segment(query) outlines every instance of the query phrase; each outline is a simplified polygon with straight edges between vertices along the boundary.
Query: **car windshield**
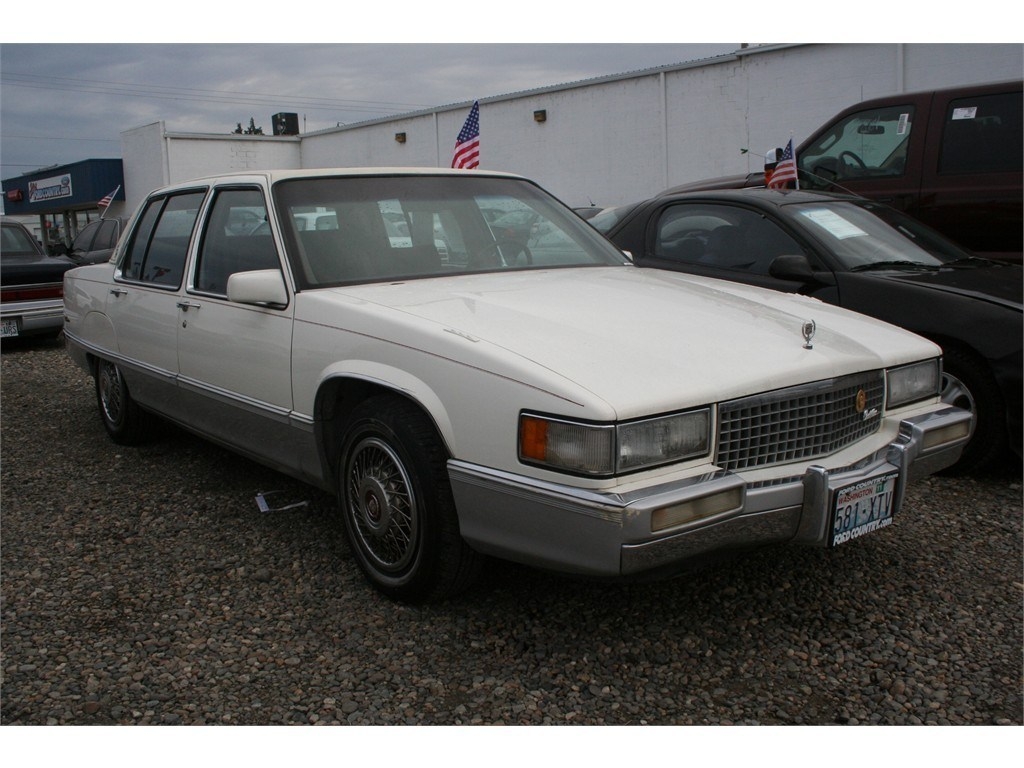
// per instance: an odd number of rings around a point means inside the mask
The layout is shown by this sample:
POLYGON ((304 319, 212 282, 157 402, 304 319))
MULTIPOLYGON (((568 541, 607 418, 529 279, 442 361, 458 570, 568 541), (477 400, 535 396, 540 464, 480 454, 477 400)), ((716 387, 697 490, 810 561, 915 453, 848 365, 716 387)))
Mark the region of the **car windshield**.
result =
POLYGON ((301 178, 279 182, 274 190, 278 214, 296 276, 302 288, 502 270, 619 265, 626 263, 622 255, 570 210, 527 181, 479 175, 423 176, 301 178))
POLYGON ((635 208, 638 204, 629 204, 605 209, 596 214, 589 219, 589 223, 596 229, 603 234, 607 234, 635 208))
POLYGON ((2 236, 2 243, 0 243, 0 252, 5 256, 36 256, 40 254, 40 250, 26 230, 18 226, 5 226, 0 229, 2 236))
POLYGON ((892 266, 914 268, 937 268, 949 262, 971 258, 970 254, 914 220, 892 209, 876 205, 838 201, 825 203, 801 204, 794 206, 795 219, 817 238, 825 242, 828 249, 847 269, 854 270, 892 266))

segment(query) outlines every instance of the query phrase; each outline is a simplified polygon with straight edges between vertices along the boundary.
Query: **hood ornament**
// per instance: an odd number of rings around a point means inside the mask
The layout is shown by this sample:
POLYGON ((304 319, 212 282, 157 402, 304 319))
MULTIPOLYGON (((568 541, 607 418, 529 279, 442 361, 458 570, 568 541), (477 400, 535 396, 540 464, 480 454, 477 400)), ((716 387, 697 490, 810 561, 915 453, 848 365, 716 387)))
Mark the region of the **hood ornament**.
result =
POLYGON ((802 327, 802 334, 805 342, 803 349, 813 349, 811 341, 815 334, 816 330, 816 325, 813 319, 804 323, 802 327))

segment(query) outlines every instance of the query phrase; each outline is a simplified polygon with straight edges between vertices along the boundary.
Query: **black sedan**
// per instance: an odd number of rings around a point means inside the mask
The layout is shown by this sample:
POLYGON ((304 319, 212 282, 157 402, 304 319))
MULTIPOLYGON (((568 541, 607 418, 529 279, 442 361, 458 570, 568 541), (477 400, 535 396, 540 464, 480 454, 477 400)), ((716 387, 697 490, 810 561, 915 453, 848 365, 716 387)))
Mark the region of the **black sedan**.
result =
POLYGON ((3 220, 0 224, 0 314, 0 338, 10 338, 43 335, 57 335, 63 327, 63 274, 76 264, 63 256, 46 256, 27 228, 14 220, 3 220))
POLYGON ((1021 456, 1022 412, 1022 267, 977 258, 913 219, 883 205, 855 197, 808 192, 760 189, 697 192, 662 196, 637 204, 607 209, 589 221, 631 256, 638 266, 674 270, 804 294, 902 326, 938 343, 944 349, 945 399, 976 412, 975 433, 956 469, 969 473, 1000 459, 1008 446, 1021 456))

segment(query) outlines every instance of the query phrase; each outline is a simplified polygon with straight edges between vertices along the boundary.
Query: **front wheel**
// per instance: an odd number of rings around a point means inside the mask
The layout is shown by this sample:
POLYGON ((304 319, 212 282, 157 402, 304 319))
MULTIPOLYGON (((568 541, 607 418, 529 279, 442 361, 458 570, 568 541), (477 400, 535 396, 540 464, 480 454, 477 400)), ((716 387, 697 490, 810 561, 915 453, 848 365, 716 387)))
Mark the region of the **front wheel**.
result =
POLYGON ((972 411, 975 420, 973 433, 956 465, 946 470, 946 474, 963 475, 986 469, 993 465, 1008 448, 1005 405, 999 388, 984 362, 968 352, 955 348, 944 349, 944 374, 942 384, 941 398, 944 403, 972 411))
POLYGON ((148 435, 147 415, 132 399, 119 367, 110 361, 100 360, 97 364, 95 374, 95 386, 99 413, 105 429, 114 442, 124 445, 140 444, 148 435))
POLYGON ((385 595, 404 602, 418 603, 447 598, 466 588, 478 573, 481 557, 462 541, 446 468, 446 453, 432 423, 417 407, 397 397, 383 396, 366 401, 351 414, 345 434, 339 465, 339 499, 345 530, 358 564, 372 584, 385 595))

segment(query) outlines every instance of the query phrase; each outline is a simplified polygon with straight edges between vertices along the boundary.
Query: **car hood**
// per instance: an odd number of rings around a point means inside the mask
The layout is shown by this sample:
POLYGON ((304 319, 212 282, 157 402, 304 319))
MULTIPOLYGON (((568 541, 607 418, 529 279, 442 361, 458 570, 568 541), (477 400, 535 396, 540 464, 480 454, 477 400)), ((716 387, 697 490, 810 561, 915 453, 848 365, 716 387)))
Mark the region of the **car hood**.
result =
MULTIPOLYGON (((584 390, 609 405, 617 418, 627 418, 721 400, 825 378, 907 362, 939 354, 936 346, 894 326, 807 298, 721 281, 629 266, 623 267, 530 271, 422 280, 316 291, 362 309, 365 332, 407 347, 415 347, 535 385, 538 380, 568 399, 579 400, 584 390), (810 320, 817 325, 811 349, 806 349, 801 327, 810 320)), ((318 313, 322 324, 328 313, 318 313)))
POLYGON ((979 262, 977 267, 968 263, 961 267, 947 267, 934 271, 896 271, 884 273, 886 278, 918 286, 988 301, 1021 311, 1024 291, 1024 269, 1017 265, 988 262, 979 262))

